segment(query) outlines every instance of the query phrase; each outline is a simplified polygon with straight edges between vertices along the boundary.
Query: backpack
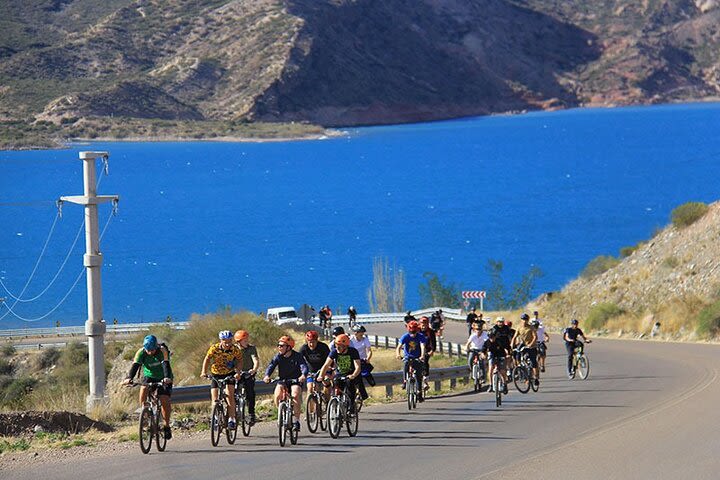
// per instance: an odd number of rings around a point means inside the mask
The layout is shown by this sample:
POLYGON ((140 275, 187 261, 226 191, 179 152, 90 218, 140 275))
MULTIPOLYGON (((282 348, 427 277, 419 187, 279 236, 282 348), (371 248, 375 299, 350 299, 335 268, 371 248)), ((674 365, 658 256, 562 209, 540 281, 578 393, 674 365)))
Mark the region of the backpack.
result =
POLYGON ((432 314, 430 321, 431 328, 436 331, 440 329, 441 325, 441 320, 439 316, 435 314, 432 314))

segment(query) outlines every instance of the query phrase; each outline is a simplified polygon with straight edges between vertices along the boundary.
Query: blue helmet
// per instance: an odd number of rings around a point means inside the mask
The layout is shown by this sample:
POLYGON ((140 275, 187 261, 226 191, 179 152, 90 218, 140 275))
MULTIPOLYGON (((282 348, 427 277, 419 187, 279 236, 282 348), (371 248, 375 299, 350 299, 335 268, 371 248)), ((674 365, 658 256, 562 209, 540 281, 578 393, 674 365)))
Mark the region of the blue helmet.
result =
POLYGON ((233 337, 233 332, 232 332, 228 330, 222 330, 224 331, 220 331, 218 336, 220 340, 232 339, 233 337))
POLYGON ((143 348, 148 351, 157 349, 158 341, 157 343, 157 338, 153 335, 147 335, 144 339, 143 344, 143 348))

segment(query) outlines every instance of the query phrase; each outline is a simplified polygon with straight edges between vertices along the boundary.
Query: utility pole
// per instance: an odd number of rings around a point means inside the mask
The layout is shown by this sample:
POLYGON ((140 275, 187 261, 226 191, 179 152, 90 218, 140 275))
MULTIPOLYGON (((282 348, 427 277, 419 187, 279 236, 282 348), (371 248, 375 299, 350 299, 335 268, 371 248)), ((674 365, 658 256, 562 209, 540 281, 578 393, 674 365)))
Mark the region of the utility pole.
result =
POLYGON ((90 392, 87 398, 86 407, 89 412, 96 406, 106 402, 105 389, 104 354, 104 335, 106 331, 106 324, 103 318, 102 309, 102 293, 101 276, 102 256, 99 245, 98 204, 118 201, 119 196, 98 196, 96 189, 96 159, 101 158, 106 162, 109 156, 107 152, 84 151, 79 153, 79 158, 83 161, 84 195, 78 196, 63 196, 59 200, 79 204, 85 206, 86 253, 82 259, 86 270, 88 317, 85 326, 85 333, 88 338, 89 362, 89 386, 90 392))

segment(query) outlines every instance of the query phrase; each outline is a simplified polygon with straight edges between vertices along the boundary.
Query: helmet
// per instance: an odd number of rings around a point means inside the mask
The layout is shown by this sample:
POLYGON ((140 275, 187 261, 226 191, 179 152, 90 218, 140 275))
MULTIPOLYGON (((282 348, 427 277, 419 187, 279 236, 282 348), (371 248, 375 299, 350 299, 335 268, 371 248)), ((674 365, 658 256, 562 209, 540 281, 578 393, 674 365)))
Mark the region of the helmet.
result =
POLYGON ((235 332, 234 337, 235 341, 239 342, 243 340, 243 339, 247 339, 249 336, 248 332, 244 330, 237 330, 239 331, 235 332))
POLYGON ((338 327, 333 328, 332 333, 333 336, 344 334, 345 332, 344 328, 340 326, 336 326, 338 327))
POLYGON ((361 332, 365 333, 366 332, 366 328, 362 325, 355 325, 352 327, 352 331, 355 332, 361 332))
POLYGON ((577 319, 572 319, 571 324, 577 325, 579 323, 577 319))
POLYGON ((418 322, 413 320, 414 321, 410 321, 407 325, 407 330, 412 333, 416 333, 420 330, 420 326, 418 322))
POLYGON ((538 311, 534 311, 533 314, 534 316, 538 316, 539 314, 539 312, 538 311))
POLYGON ((143 344, 143 348, 148 351, 156 349, 158 344, 157 339, 154 335, 147 335, 144 339, 143 344))
POLYGON ((500 316, 498 317, 497 317, 495 321, 498 322, 503 322, 503 324, 505 320, 504 317, 500 316))
POLYGON ((411 315, 411 311, 409 311, 411 310, 407 311, 407 315, 411 315))
POLYGON ((348 335, 344 334, 340 334, 335 338, 334 342, 336 346, 340 346, 342 345, 346 347, 350 346, 350 339, 348 335))
POLYGON ((306 340, 310 341, 311 340, 317 340, 318 338, 318 332, 314 330, 309 330, 311 331, 307 331, 305 335, 306 340))
POLYGON ((527 313, 523 313, 520 318, 522 320, 529 320, 530 318, 528 314, 527 313))
POLYGON ((295 344, 295 342, 293 338, 287 335, 282 335, 278 340, 278 344, 284 344, 288 345, 292 348, 294 348, 295 344))
POLYGON ((224 330, 219 332, 218 336, 220 340, 232 339, 233 337, 233 333, 230 331, 228 330, 224 330))

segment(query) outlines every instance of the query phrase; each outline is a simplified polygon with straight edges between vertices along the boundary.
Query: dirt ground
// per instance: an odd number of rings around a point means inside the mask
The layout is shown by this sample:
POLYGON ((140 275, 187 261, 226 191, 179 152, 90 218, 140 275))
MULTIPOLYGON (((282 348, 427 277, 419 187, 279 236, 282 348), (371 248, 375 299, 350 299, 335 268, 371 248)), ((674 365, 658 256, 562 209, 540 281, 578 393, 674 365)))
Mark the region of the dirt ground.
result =
POLYGON ((58 412, 41 412, 29 411, 27 412, 20 412, 0 413, 0 436, 16 436, 31 435, 37 431, 41 431, 49 433, 61 433, 72 434, 83 433, 93 429, 103 432, 112 432, 114 428, 105 423, 93 420, 82 414, 64 411, 58 412))

